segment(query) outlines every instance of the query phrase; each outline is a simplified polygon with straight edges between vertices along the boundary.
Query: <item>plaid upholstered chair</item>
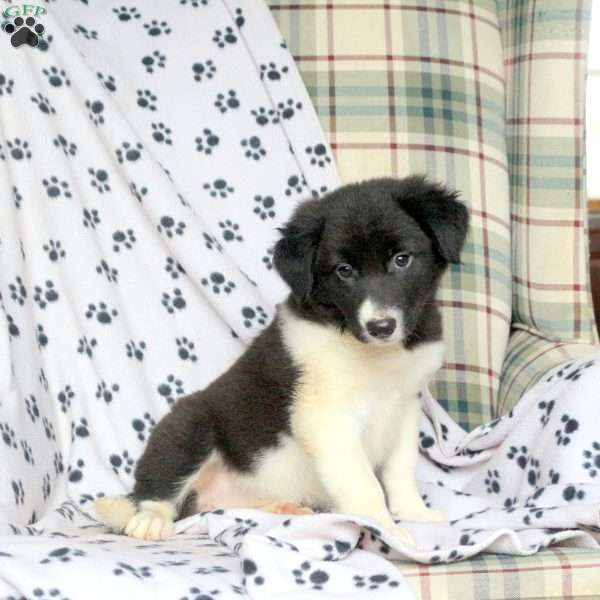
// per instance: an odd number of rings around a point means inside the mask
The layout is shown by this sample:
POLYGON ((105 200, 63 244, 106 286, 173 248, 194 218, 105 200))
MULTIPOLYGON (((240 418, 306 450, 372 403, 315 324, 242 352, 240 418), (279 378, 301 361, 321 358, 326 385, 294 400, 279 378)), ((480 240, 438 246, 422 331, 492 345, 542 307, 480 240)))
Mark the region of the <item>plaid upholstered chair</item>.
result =
MULTIPOLYGON (((523 1, 467 0, 412 2, 366 0, 358 4, 339 0, 333 4, 271 0, 271 8, 300 69, 335 154, 344 182, 380 175, 402 175, 421 171, 460 190, 471 211, 472 225, 461 265, 447 273, 439 299, 444 315, 448 359, 431 390, 444 407, 467 430, 507 412, 544 373, 561 362, 597 351, 588 281, 584 163, 584 85, 590 0, 531 0, 523 1)), ((447 565, 398 564, 420 599, 597 598, 600 588, 600 552, 554 546, 528 558, 486 554, 474 560, 447 565)))

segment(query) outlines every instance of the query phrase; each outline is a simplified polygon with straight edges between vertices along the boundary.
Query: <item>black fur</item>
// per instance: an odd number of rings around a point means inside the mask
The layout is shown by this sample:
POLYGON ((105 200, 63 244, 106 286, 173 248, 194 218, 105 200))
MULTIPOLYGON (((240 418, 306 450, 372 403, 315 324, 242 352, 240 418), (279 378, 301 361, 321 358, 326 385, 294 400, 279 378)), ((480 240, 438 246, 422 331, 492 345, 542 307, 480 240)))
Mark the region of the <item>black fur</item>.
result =
MULTIPOLYGON (((323 198, 302 203, 284 228, 274 254, 274 265, 292 290, 286 304, 302 318, 348 330, 362 341, 366 341, 356 316, 357 309, 368 295, 383 304, 401 307, 404 317, 405 334, 402 342, 407 348, 441 338, 441 320, 434 299, 440 277, 449 263, 458 261, 468 224, 468 211, 456 198, 456 194, 421 177, 411 177, 403 180, 383 179, 345 186, 323 198), (390 259, 398 252, 409 252, 413 257, 409 270, 399 272, 390 268, 390 259), (343 280, 335 273, 339 262, 349 263, 355 270, 351 279, 343 280)), ((135 500, 174 498, 181 481, 195 471, 213 450, 217 450, 229 468, 243 472, 251 471, 257 454, 277 445, 280 433, 290 433, 290 409, 299 372, 283 342, 278 317, 260 334, 233 366, 205 389, 179 400, 172 411, 158 424, 136 469, 135 500)), ((182 513, 193 509, 193 503, 188 502, 182 513)))

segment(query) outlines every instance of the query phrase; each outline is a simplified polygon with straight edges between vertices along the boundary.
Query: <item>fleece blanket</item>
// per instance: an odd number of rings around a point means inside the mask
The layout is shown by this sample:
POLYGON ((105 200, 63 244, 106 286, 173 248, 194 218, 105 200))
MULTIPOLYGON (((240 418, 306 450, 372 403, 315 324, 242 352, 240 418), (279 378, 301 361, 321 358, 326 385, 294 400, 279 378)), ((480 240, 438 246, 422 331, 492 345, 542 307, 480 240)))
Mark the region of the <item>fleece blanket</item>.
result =
POLYGON ((551 543, 597 544, 600 465, 599 405, 595 402, 600 366, 596 358, 559 367, 526 395, 513 412, 466 435, 425 391, 419 478, 426 503, 447 510, 451 521, 440 524, 404 524, 416 536, 417 547, 405 547, 379 530, 377 523, 355 515, 322 514, 288 518, 247 510, 216 511, 179 522, 175 538, 163 543, 142 542, 111 534, 94 519, 92 503, 99 495, 125 493, 132 488, 134 466, 153 427, 180 395, 202 388, 229 365, 269 320, 286 290, 273 271, 270 251, 279 226, 300 199, 321 194, 339 184, 331 155, 306 92, 266 7, 258 0, 181 0, 177 3, 62 2, 47 4, 45 14, 6 17, 0 41, 0 300, 6 324, 0 334, 0 598, 70 599, 163 597, 177 599, 300 598, 319 593, 348 597, 411 598, 411 591, 391 561, 402 556, 429 563, 462 559, 484 550, 528 555, 551 543))

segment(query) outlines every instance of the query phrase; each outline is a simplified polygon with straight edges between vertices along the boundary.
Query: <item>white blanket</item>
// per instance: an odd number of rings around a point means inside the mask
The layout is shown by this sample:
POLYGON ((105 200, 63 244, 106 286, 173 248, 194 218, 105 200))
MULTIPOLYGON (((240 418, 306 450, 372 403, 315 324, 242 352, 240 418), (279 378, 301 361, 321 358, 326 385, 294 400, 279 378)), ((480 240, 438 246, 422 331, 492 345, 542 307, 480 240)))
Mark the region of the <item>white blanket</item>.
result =
POLYGON ((5 32, 0 60, 0 308, 7 321, 0 340, 0 598, 20 595, 38 599, 148 598, 200 599, 301 597, 318 592, 347 597, 411 598, 412 594, 390 559, 407 556, 423 562, 454 561, 485 549, 524 555, 565 539, 581 545, 594 545, 600 501, 600 406, 596 401, 600 367, 590 360, 564 367, 529 393, 510 416, 465 435, 426 393, 419 476, 426 501, 449 512, 451 524, 405 524, 417 536, 417 548, 404 547, 378 534, 377 523, 356 517, 326 514, 287 518, 246 510, 195 516, 178 524, 179 535, 165 543, 146 543, 110 534, 93 519, 91 504, 98 495, 129 492, 134 468, 153 426, 180 395, 202 388, 232 362, 269 319, 286 290, 271 268, 269 248, 297 201, 339 185, 337 175, 310 100, 265 6, 258 0, 190 0, 134 6, 113 2, 75 3, 64 0, 46 5, 49 14, 36 19, 46 29, 40 46, 13 48, 5 32))

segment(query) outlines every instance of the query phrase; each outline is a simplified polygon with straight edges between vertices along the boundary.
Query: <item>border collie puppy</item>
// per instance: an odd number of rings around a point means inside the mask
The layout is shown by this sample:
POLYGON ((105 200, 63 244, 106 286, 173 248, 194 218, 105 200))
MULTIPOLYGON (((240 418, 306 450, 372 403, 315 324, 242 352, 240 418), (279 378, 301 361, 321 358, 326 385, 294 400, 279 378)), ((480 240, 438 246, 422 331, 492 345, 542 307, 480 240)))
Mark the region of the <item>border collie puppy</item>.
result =
POLYGON ((438 283, 448 264, 457 263, 468 227, 468 211, 453 192, 418 175, 399 180, 388 178, 347 185, 318 200, 308 200, 297 207, 275 248, 273 264, 292 290, 271 324, 253 342, 232 367, 203 390, 180 399, 155 428, 135 471, 135 487, 131 495, 98 499, 96 512, 107 525, 132 537, 153 540, 169 538, 176 518, 217 508, 248 507, 281 513, 302 513, 317 508, 372 517, 406 543, 411 541, 410 533, 396 526, 394 520, 444 520, 443 513, 426 508, 418 490, 415 475, 421 407, 420 392, 443 363, 442 321, 434 300, 438 283))

